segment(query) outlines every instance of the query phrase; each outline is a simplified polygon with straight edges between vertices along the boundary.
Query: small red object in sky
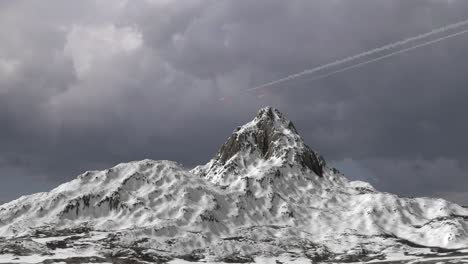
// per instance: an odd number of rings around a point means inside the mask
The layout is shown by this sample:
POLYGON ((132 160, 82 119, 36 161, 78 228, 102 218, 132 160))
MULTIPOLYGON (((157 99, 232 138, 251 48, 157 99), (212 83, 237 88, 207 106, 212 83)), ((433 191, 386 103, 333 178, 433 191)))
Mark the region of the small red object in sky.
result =
POLYGON ((230 96, 225 96, 221 98, 220 97, 219 101, 224 102, 228 102, 232 101, 230 96))

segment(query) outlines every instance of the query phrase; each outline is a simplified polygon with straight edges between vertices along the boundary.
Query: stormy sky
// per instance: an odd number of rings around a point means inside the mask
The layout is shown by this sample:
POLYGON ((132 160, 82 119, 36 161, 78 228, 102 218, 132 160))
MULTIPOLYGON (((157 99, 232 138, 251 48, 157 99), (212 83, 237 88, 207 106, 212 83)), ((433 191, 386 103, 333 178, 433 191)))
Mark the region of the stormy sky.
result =
POLYGON ((244 90, 298 72, 463 20, 468 19, 468 0, 287 0, 83 0, 77 1, 1 0, 0 6, 0 203, 31 193, 48 190, 87 170, 103 169, 121 162, 146 158, 176 160, 188 167, 207 162, 236 127, 252 119, 260 107, 272 104, 292 120, 307 143, 350 178, 370 181, 377 189, 407 196, 434 196, 468 205, 468 44, 468 34, 403 54, 360 68, 317 81, 304 77, 265 90, 260 99, 244 90))

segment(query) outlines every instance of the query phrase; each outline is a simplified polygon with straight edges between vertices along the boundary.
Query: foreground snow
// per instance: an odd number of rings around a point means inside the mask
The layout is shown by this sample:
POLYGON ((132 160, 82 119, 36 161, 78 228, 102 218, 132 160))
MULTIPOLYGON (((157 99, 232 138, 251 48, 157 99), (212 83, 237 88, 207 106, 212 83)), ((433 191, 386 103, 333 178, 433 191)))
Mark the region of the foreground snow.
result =
POLYGON ((417 198, 402 198, 391 194, 378 192, 366 182, 350 182, 336 170, 327 166, 322 157, 305 145, 292 123, 275 109, 263 108, 254 120, 236 130, 211 161, 190 171, 175 162, 146 160, 121 164, 104 171, 87 172, 47 193, 30 195, 0 206, 0 245, 0 262, 23 263, 38 263, 51 259, 65 259, 67 263, 98 262, 102 263, 119 259, 138 261, 181 263, 191 261, 279 263, 275 262, 308 263, 315 261, 349 262, 358 261, 410 260, 424 256, 429 257, 465 258, 464 248, 468 248, 468 210, 441 199, 417 198))

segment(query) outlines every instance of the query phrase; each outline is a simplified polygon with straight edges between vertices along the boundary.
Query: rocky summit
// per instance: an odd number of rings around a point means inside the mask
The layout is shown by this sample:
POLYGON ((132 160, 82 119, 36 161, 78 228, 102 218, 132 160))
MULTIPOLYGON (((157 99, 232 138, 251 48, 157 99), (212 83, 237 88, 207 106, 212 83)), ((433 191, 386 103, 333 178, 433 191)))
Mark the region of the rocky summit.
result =
POLYGON ((463 263, 468 260, 468 209, 441 199, 421 198, 405 198, 377 191, 368 183, 348 180, 335 169, 330 167, 321 156, 306 145, 291 121, 276 109, 266 106, 259 111, 253 120, 237 128, 208 163, 188 170, 176 162, 147 160, 124 163, 103 171, 88 171, 48 192, 25 196, 0 206, 0 263, 185 263, 192 262, 239 263, 254 262, 259 263, 374 262, 393 263, 447 261, 463 263))

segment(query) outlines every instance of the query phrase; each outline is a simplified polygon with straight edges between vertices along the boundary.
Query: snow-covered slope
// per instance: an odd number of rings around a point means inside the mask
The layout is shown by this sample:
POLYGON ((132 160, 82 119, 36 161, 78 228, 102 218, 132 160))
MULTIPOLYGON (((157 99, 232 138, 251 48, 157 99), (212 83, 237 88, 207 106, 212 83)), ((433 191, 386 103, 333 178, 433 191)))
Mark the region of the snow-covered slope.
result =
MULTIPOLYGON (((468 247, 468 209, 441 199, 417 198, 403 198, 374 190, 368 183, 349 181, 335 169, 329 167, 321 156, 306 145, 298 134, 293 124, 276 109, 267 107, 260 110, 254 120, 236 129, 212 160, 189 171, 174 162, 146 160, 121 164, 104 171, 87 172, 47 193, 40 193, 24 197, 0 206, 0 236, 8 238, 29 237, 53 231, 83 229, 89 232, 107 232, 112 235, 102 241, 116 248, 128 247, 137 243, 138 248, 161 250, 170 257, 192 254, 203 257, 249 256, 270 255, 292 252, 311 258, 330 258, 339 259, 339 255, 380 256, 384 250, 403 251, 424 247, 454 249, 468 247)), ((104 245, 100 250, 109 254, 108 250, 104 245)))

